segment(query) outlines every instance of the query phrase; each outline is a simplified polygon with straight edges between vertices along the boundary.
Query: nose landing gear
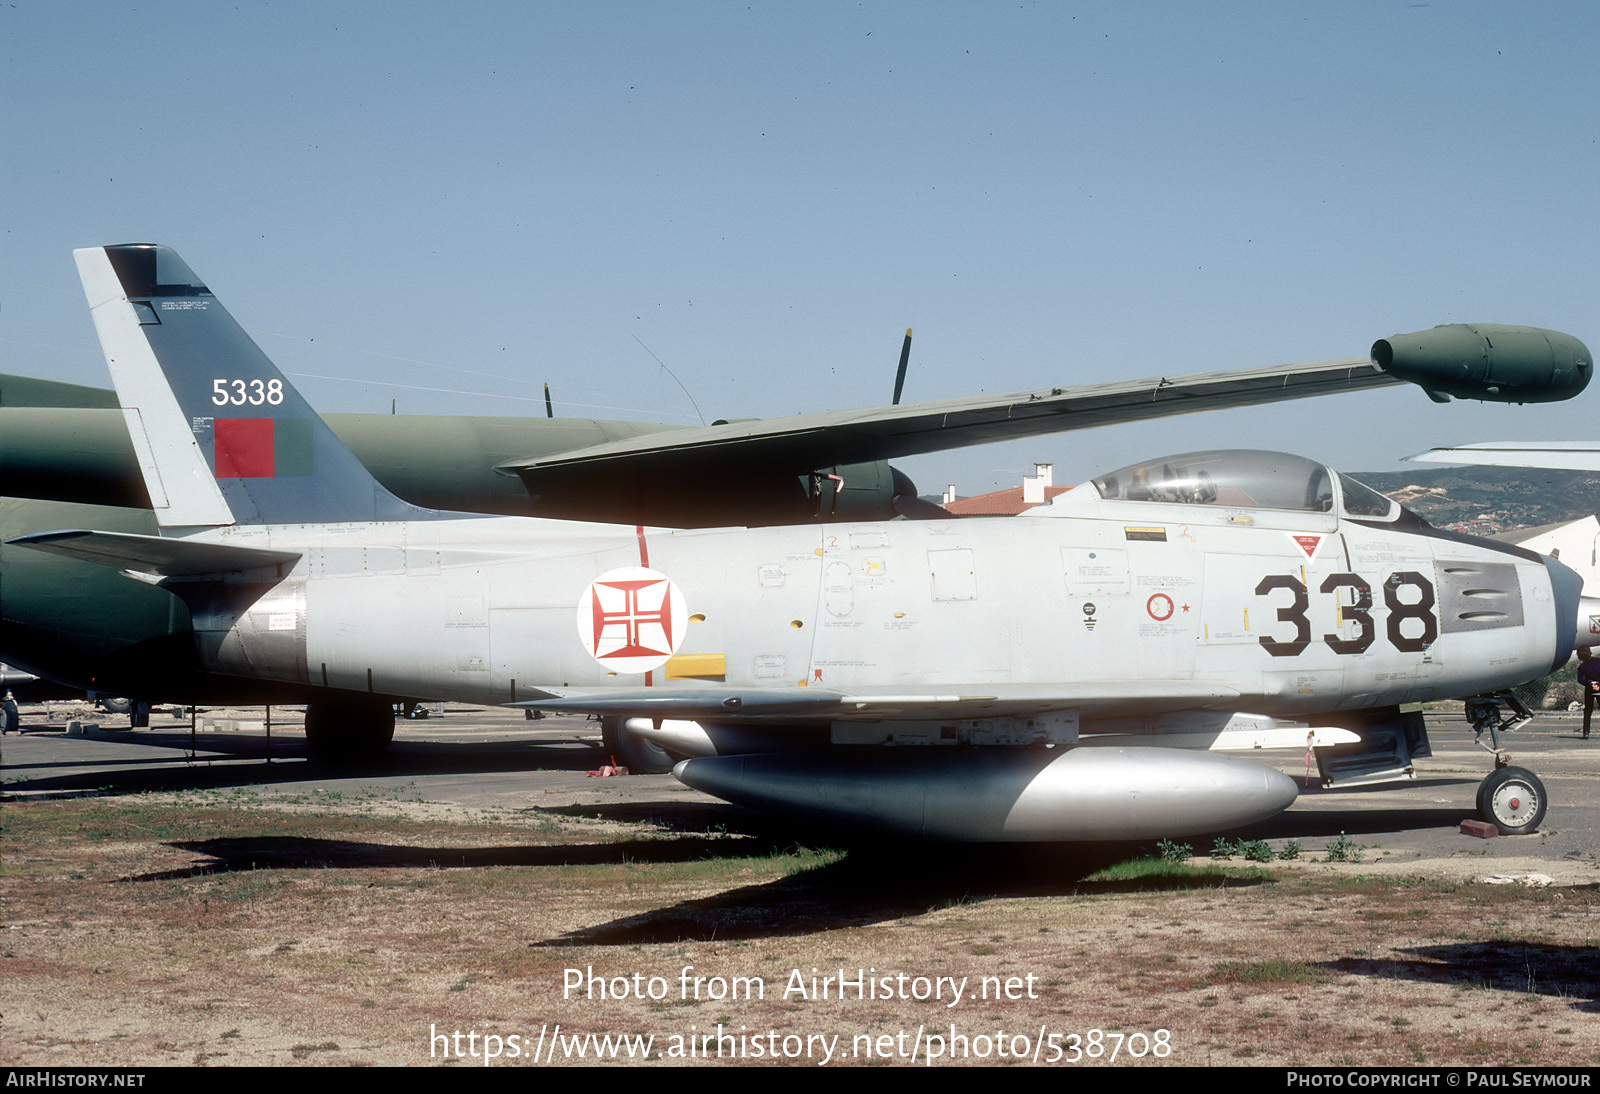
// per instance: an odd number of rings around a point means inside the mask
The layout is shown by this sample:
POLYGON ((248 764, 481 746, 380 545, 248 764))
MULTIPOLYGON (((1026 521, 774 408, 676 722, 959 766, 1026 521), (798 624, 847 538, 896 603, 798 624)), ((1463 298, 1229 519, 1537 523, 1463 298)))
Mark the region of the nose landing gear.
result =
POLYGON ((1480 818, 1496 826, 1503 835, 1523 835, 1535 831, 1544 818, 1548 804, 1548 796, 1541 780, 1527 769, 1511 765, 1511 756, 1501 744, 1500 733, 1517 730, 1532 720, 1532 714, 1509 690, 1466 700, 1465 711, 1475 730, 1475 742, 1495 756, 1495 770, 1480 783, 1476 801, 1480 818), (1487 731, 1491 744, 1484 745, 1480 738, 1487 731), (1509 710, 1503 714, 1500 708, 1502 701, 1509 710))
POLYGON ((1477 806, 1480 816, 1500 829, 1505 835, 1519 835, 1533 832, 1543 820, 1548 804, 1544 785, 1531 771, 1515 766, 1506 766, 1494 771, 1480 783, 1477 795, 1477 806))

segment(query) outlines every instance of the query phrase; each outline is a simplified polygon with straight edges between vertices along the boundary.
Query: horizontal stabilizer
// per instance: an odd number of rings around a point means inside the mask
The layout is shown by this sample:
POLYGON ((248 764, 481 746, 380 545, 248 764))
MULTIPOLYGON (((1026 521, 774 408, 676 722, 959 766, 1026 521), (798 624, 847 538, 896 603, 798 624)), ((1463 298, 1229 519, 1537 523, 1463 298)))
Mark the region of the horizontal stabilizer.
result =
POLYGON ((119 406, 115 393, 106 389, 8 374, 0 374, 0 407, 57 408, 89 408, 114 409, 119 406))
POLYGON ((228 574, 290 566, 301 558, 300 552, 275 550, 141 535, 80 530, 63 530, 22 536, 5 541, 8 546, 21 546, 107 566, 168 577, 193 577, 228 574))

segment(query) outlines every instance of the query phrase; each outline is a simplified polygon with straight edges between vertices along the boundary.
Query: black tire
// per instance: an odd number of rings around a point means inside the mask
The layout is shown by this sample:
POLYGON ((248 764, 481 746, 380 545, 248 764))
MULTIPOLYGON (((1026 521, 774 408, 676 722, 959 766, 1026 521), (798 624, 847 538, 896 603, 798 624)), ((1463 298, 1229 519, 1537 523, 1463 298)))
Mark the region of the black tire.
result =
POLYGON ((348 763, 374 760, 383 755, 393 738, 395 717, 392 701, 382 697, 353 696, 318 700, 306 708, 305 730, 308 747, 313 759, 333 763, 348 763))
POLYGON ((133 700, 126 697, 103 697, 97 700, 101 708, 109 714, 116 715, 129 714, 133 708, 133 700))
POLYGON ((1493 824, 1505 835, 1522 835, 1535 831, 1544 818, 1548 803, 1545 787, 1536 775, 1521 767, 1504 767, 1493 772, 1481 782, 1477 796, 1477 808, 1482 819, 1493 824))
POLYGON ((9 700, 0 705, 0 733, 8 734, 13 733, 21 735, 19 710, 15 702, 9 700))
POLYGON ((658 746, 625 729, 621 717, 604 717, 602 721, 602 739, 609 756, 618 764, 628 769, 631 774, 658 774, 670 772, 675 764, 673 758, 658 746))

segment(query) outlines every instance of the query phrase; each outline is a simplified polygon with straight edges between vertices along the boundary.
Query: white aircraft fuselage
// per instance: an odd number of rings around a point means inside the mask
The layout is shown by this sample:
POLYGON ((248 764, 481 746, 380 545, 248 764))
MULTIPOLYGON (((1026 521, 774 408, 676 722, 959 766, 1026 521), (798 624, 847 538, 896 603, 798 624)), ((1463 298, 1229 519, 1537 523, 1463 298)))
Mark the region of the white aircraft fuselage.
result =
POLYGON ((223 672, 349 689, 488 703, 514 702, 573 689, 650 686, 780 689, 818 687, 858 694, 995 695, 994 711, 1240 709, 1271 715, 1295 715, 1417 702, 1506 687, 1546 672, 1571 649, 1571 620, 1559 619, 1548 563, 1490 544, 1408 530, 1400 522, 1255 507, 1105 499, 1088 483, 1021 517, 746 529, 671 531, 514 518, 471 518, 363 525, 258 526, 205 533, 218 542, 303 552, 303 560, 237 619, 197 620, 223 672), (635 571, 641 588, 602 591, 597 631, 591 585, 615 571, 635 571), (643 655, 627 653, 630 628, 643 655))

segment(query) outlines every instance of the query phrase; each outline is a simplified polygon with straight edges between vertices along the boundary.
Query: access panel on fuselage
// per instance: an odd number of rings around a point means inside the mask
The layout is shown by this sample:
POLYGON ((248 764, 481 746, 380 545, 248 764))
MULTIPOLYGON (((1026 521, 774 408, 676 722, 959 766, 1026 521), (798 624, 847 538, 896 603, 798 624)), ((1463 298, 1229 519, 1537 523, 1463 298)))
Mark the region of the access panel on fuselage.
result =
MULTIPOLYGON (((1026 620, 1019 616, 1015 589, 1027 586, 1028 544, 1004 544, 993 520, 975 519, 825 527, 820 547, 821 581, 815 614, 817 630, 809 678, 814 685, 843 687, 972 684, 1012 680, 1019 659, 1026 664, 1026 620)), ((1010 526, 1013 533, 1022 533, 1033 521, 1010 526)))
POLYGON ((1062 522, 1072 541, 1059 549, 1062 578, 1069 597, 1069 614, 1063 625, 1082 654, 1075 662, 1080 674, 1118 679, 1149 678, 1174 679, 1191 675, 1195 664, 1194 628, 1200 613, 1203 573, 1201 556, 1184 526, 1167 522, 1083 519, 1062 522))

